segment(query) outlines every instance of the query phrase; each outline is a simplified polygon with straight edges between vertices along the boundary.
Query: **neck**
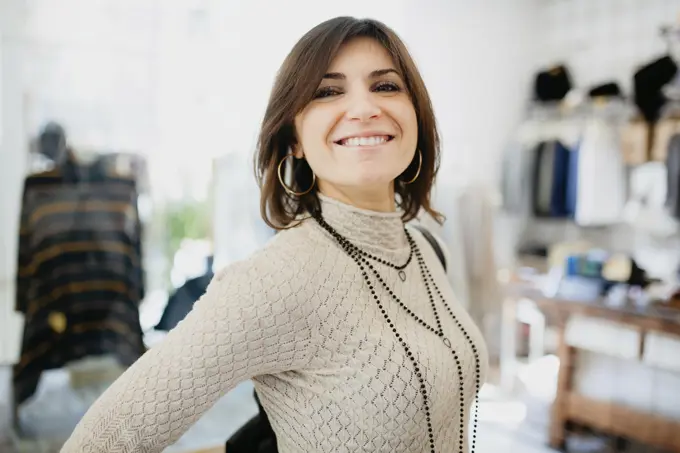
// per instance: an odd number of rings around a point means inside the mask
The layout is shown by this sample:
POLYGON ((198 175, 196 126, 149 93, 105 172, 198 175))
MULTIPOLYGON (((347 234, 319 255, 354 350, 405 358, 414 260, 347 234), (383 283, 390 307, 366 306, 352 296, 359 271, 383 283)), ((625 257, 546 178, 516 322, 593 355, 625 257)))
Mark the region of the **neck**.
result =
POLYGON ((320 192, 318 196, 321 203, 321 214, 324 220, 338 233, 356 245, 368 250, 379 251, 395 250, 406 251, 410 250, 404 230, 404 226, 402 218, 403 213, 397 210, 387 211, 379 211, 361 208, 327 196, 320 192))
POLYGON ((354 207, 361 209, 377 212, 396 212, 396 206, 393 185, 369 190, 363 188, 359 190, 351 188, 344 188, 330 185, 319 182, 319 191, 325 196, 354 207))

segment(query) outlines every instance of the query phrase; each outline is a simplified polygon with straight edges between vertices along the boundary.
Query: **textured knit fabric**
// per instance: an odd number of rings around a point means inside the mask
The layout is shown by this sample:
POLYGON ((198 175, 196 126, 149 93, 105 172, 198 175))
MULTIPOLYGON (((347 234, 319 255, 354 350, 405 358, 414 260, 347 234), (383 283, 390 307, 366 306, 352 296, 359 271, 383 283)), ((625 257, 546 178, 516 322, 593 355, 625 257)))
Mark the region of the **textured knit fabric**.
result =
MULTIPOLYGON (((89 410, 63 448, 64 453, 158 452, 178 439, 215 401, 243 380, 252 378, 276 434, 280 453, 319 452, 355 452, 418 453, 429 451, 426 420, 419 381, 405 352, 379 310, 357 265, 313 219, 307 219, 298 227, 280 233, 252 257, 218 272, 204 295, 189 314, 162 343, 150 350, 121 376, 89 410)), ((437 256, 420 234, 411 230, 428 268, 466 333, 465 335, 437 300, 444 331, 460 359, 464 380, 459 383, 458 368, 451 351, 436 334, 429 332, 393 301, 375 277, 370 277, 396 328, 420 364, 431 407, 431 418, 438 452, 458 452, 458 438, 474 410, 476 359, 468 335, 478 351, 483 383, 487 368, 487 352, 480 333, 460 304, 456 302, 437 256), (460 388, 465 396, 465 420, 460 420, 460 388)), ((404 263, 410 253, 399 213, 377 213, 356 208, 322 197, 323 216, 329 224, 363 250, 394 263, 404 263)), ((382 264, 374 265, 390 289, 418 316, 431 325, 436 324, 415 256, 401 281, 397 271, 382 264)))

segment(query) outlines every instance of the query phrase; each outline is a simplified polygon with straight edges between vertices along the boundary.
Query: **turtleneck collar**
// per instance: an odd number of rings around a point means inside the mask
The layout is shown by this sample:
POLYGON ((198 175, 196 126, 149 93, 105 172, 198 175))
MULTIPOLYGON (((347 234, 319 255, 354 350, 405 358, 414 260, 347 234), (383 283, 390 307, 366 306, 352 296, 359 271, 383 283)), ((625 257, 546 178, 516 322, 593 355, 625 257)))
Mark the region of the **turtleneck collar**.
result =
POLYGON ((399 210, 392 212, 378 212, 355 207, 318 193, 323 219, 340 234, 356 245, 360 245, 374 249, 388 251, 399 251, 409 247, 404 230, 403 213, 399 210))

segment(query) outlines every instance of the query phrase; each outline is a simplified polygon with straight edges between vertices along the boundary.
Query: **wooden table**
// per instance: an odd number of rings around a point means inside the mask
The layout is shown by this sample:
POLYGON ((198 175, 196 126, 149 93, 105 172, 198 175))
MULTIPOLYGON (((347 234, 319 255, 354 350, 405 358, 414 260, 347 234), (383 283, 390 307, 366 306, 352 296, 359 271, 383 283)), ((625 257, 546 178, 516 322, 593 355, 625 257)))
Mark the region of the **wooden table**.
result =
POLYGON ((501 359, 501 370, 504 374, 515 373, 512 364, 514 360, 516 336, 516 303, 523 298, 532 300, 538 308, 556 321, 559 335, 558 352, 560 363, 556 395, 552 408, 550 428, 550 444, 553 448, 564 449, 567 423, 575 423, 617 436, 631 438, 646 444, 680 453, 680 422, 653 414, 645 413, 617 404, 593 400, 574 391, 573 382, 576 348, 568 345, 565 336, 565 328, 570 316, 579 315, 609 320, 635 329, 640 332, 639 358, 644 350, 645 337, 648 332, 658 332, 680 336, 680 315, 651 306, 645 308, 608 306, 602 300, 591 302, 580 302, 547 297, 533 285, 514 283, 505 288, 507 297, 503 309, 503 325, 501 359))
POLYGON ((222 447, 218 447, 207 449, 198 450, 183 452, 186 453, 225 453, 225 448, 223 445, 222 447))

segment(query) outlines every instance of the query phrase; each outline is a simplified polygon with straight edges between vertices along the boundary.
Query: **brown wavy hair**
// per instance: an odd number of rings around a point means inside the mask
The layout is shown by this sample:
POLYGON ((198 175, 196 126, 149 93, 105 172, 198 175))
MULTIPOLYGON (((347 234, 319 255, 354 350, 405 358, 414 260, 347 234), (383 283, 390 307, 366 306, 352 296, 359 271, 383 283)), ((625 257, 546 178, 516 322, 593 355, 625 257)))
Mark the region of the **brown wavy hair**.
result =
MULTIPOLYGON (((312 99, 326 71, 344 43, 354 38, 366 37, 376 40, 387 50, 401 75, 416 111, 418 131, 417 147, 422 154, 422 166, 418 177, 412 184, 403 184, 415 176, 418 166, 417 152, 409 167, 395 181, 395 191, 405 222, 415 218, 422 208, 441 223, 443 216, 431 207, 430 196, 440 161, 440 141, 431 100, 421 76, 405 45, 393 30, 377 20, 348 17, 337 17, 319 24, 304 35, 295 45, 285 59, 276 77, 261 126, 255 156, 255 172, 261 191, 260 211, 264 221, 275 229, 284 229, 292 225, 296 217, 305 213, 314 215, 321 212, 316 186, 308 193, 299 197, 288 194, 279 182, 277 170, 280 162, 296 142, 294 119, 312 99)), ((291 159, 295 162, 292 181, 288 183, 295 192, 303 192, 313 184, 312 171, 305 159, 291 159)))

